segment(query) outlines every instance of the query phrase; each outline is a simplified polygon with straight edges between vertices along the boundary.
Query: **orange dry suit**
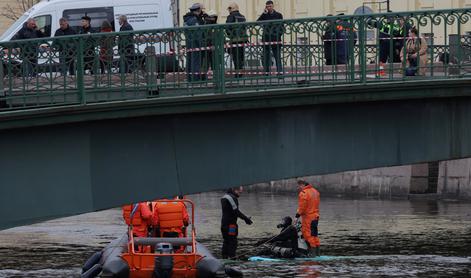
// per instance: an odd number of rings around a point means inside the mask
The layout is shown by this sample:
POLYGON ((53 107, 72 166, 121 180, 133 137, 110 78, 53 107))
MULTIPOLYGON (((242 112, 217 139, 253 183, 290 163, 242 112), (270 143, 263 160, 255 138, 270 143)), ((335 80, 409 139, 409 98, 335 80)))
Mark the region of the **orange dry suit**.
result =
POLYGON ((160 200, 154 203, 153 220, 154 223, 158 223, 157 225, 160 231, 160 237, 181 237, 185 236, 184 229, 189 223, 189 216, 186 207, 184 203, 164 199, 166 200, 160 200))
POLYGON ((311 248, 314 248, 320 246, 320 241, 318 237, 318 229, 319 211, 320 195, 318 191, 309 184, 303 187, 299 194, 298 203, 298 208, 297 212, 302 218, 302 227, 301 227, 303 238, 307 241, 311 248))
POLYGON ((122 207, 123 215, 125 222, 128 226, 132 226, 133 235, 139 237, 146 237, 148 232, 148 228, 151 224, 152 218, 152 213, 146 202, 137 203, 132 205, 126 205, 122 207))

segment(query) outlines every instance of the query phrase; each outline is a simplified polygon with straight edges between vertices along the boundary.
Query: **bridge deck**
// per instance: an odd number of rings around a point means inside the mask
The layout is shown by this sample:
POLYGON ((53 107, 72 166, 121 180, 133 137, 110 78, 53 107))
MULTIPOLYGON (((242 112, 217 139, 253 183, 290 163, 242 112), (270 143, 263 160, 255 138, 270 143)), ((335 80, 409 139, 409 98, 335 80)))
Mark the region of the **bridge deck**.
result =
POLYGON ((432 80, 437 79, 458 80, 471 77, 471 36, 461 35, 471 28, 471 9, 431 11, 317 18, 237 24, 202 26, 161 30, 96 34, 7 42, 0 44, 3 57, 0 78, 0 112, 75 104, 85 105, 91 103, 206 94, 221 94, 237 92, 265 92, 278 89, 376 83, 396 81, 432 80), (385 39, 378 27, 391 21, 399 27, 400 18, 405 20, 402 34, 385 39), (410 57, 411 51, 419 51, 416 68, 409 65, 410 58, 399 61, 399 56, 410 57), (236 70, 234 64, 236 51, 243 51, 243 69, 236 70), (404 76, 407 68, 427 72, 421 76, 404 76), (413 26, 420 30, 420 40, 405 32, 413 26), (247 37, 244 43, 233 42, 233 32, 247 37), (400 47, 416 41, 423 48, 414 50, 400 47), (283 69, 275 69, 277 50, 283 69), (266 74, 263 63, 273 64, 266 74), (388 57, 395 63, 380 63, 388 57), (130 47, 134 49, 132 53, 123 53, 130 47), (133 73, 120 73, 127 68, 133 73), (73 69, 73 76, 68 75, 69 68, 73 69), (448 35, 435 34, 439 30, 448 35), (273 38, 267 41, 267 33, 273 38))

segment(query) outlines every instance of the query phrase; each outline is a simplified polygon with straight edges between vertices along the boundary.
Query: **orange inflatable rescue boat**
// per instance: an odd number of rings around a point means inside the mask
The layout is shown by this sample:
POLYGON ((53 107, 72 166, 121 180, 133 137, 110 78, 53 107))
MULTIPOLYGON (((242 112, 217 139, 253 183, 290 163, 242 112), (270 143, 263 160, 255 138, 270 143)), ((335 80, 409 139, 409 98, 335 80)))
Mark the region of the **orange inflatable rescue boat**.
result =
MULTIPOLYGON (((182 202, 187 208, 191 206, 191 220, 187 229, 187 235, 182 237, 133 237, 132 225, 124 236, 113 241, 101 251, 97 252, 89 258, 82 268, 81 278, 105 277, 122 278, 187 278, 242 277, 242 273, 234 268, 224 266, 222 262, 214 257, 203 245, 196 241, 196 233, 194 225, 194 205, 192 201, 186 199, 182 200, 171 200, 171 202, 182 202)), ((169 202, 169 200, 160 200, 156 202, 169 202)))

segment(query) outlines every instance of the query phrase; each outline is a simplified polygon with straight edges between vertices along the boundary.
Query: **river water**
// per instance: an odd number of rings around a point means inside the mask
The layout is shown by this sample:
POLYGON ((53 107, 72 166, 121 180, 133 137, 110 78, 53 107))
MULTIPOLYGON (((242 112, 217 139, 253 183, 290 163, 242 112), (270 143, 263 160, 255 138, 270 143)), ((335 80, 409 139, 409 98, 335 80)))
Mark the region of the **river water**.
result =
MULTIPOLYGON (((228 263, 239 267, 247 277, 471 277, 471 204, 451 201, 362 200, 331 199, 323 198, 321 202, 321 216, 319 226, 323 257, 317 261, 251 262, 244 260, 228 263)), ((125 230, 119 208, 60 219, 29 226, 20 227, 0 232, 0 277, 78 277, 83 263, 94 251, 99 250, 113 239, 122 235, 125 230)), ((248 227, 241 220, 238 254, 255 255, 254 243, 277 232, 276 225, 283 216, 295 214, 297 199, 294 194, 276 195, 265 193, 243 193, 240 199, 241 210, 252 217, 254 224, 248 227)), ((220 255, 221 236, 219 230, 221 193, 214 192, 189 196, 196 204, 196 224, 198 237, 216 256, 220 255)))

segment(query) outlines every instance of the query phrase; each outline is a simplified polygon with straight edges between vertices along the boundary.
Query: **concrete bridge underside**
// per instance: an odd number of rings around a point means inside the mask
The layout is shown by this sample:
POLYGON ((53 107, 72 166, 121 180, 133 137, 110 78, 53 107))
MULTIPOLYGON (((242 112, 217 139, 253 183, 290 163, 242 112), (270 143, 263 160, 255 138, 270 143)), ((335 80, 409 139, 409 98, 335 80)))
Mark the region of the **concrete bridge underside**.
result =
POLYGON ((132 202, 185 193, 203 192, 238 185, 292 177, 459 158, 471 156, 471 82, 462 80, 450 82, 420 82, 404 85, 397 83, 374 85, 280 91, 226 95, 212 95, 189 98, 167 99, 59 108, 5 114, 0 121, 0 229, 7 228, 53 218, 109 208, 132 202))

